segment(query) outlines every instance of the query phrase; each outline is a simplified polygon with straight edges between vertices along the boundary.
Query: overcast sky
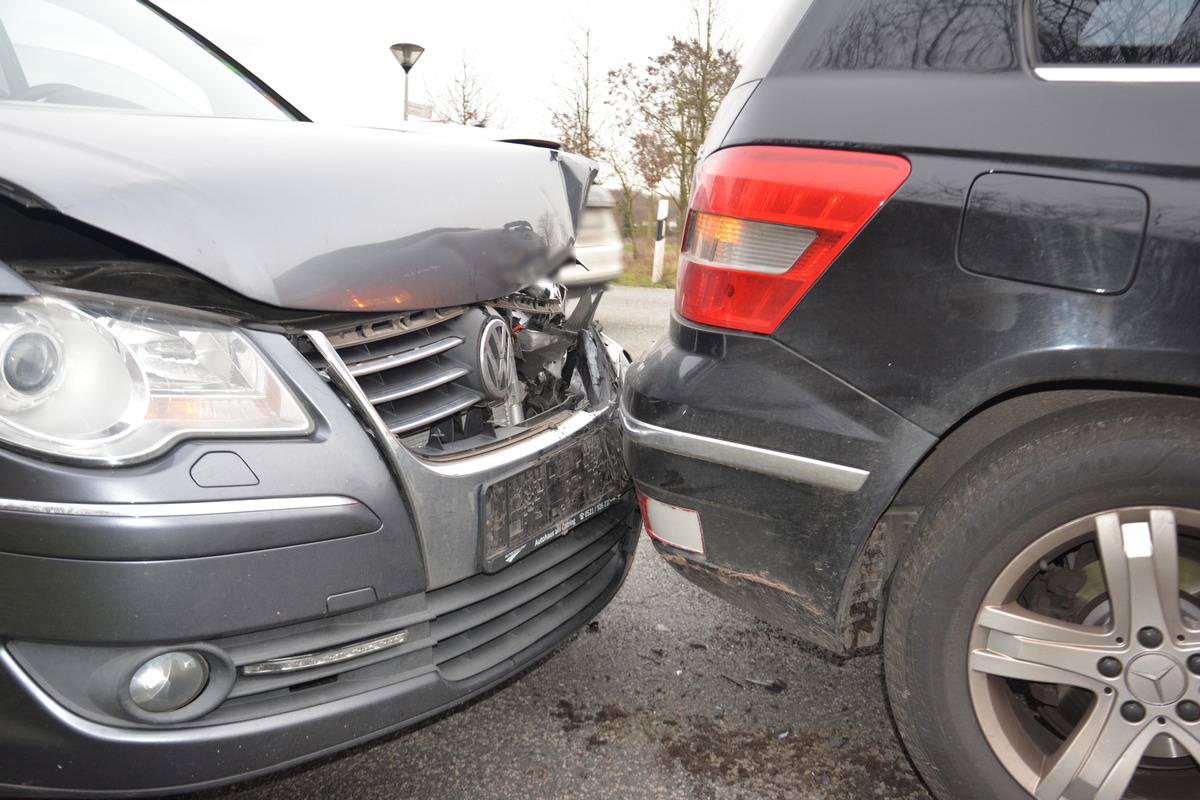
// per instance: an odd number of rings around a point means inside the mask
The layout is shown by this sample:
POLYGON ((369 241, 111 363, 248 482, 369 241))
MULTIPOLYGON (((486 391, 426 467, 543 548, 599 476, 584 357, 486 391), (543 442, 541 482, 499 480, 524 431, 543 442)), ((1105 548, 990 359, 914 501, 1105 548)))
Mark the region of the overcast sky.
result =
MULTIPOLYGON (((426 48, 410 75, 410 101, 429 104, 461 73, 464 56, 474 72, 485 80, 506 126, 528 134, 552 135, 547 107, 559 96, 554 83, 570 83, 571 37, 582 42, 582 30, 590 28, 596 68, 602 74, 629 61, 639 65, 668 49, 670 36, 690 37, 696 28, 692 0, 444 0, 440 2, 389 0, 159 0, 164 7, 223 48, 315 120, 385 126, 401 120, 404 73, 388 49, 395 42, 411 42, 426 48)), ((780 0, 726 0, 720 14, 724 46, 741 45, 742 57, 768 24, 780 0)))

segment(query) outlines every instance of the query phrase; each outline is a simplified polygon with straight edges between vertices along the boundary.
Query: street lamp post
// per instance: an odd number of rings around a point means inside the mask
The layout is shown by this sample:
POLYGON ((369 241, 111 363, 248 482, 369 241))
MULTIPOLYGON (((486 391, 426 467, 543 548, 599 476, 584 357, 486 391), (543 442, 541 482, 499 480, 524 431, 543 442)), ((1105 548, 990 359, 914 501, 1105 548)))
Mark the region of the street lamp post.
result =
POLYGON ((404 108, 403 117, 404 121, 408 121, 408 101, 409 91, 408 74, 420 56, 424 52, 424 48, 411 43, 399 43, 391 45, 390 50, 405 72, 404 95, 404 108))

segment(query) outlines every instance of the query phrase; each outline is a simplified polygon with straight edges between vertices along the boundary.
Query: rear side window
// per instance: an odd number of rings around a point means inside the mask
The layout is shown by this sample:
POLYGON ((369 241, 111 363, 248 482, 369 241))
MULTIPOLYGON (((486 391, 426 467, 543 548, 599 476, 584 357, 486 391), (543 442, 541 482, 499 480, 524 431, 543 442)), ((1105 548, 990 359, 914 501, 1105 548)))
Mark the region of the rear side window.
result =
POLYGON ((814 70, 922 70, 994 72, 1016 69, 1021 40, 1017 5, 1011 0, 832 0, 814 4, 772 70, 782 75, 814 70))
POLYGON ((1036 19, 1039 52, 1043 64, 1090 64, 1113 65, 1132 64, 1163 65, 1200 63, 1200 13, 1197 0, 1037 0, 1036 19))

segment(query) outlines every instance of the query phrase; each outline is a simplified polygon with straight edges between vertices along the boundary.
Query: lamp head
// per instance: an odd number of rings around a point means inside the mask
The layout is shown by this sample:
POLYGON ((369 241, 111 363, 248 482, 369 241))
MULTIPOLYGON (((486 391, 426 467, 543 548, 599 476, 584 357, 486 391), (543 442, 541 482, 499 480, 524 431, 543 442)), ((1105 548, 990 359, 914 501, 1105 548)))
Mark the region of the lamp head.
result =
POLYGON ((398 43, 391 45, 390 49, 396 59, 400 64, 407 74, 424 51, 424 48, 412 43, 398 43))

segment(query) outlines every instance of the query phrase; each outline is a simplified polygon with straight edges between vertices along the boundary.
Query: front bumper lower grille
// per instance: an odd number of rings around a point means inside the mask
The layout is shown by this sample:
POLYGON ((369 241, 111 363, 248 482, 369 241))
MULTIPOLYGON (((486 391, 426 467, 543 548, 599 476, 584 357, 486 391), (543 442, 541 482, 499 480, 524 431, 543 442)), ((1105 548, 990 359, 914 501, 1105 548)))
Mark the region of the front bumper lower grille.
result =
MULTIPOLYGON (((620 586, 636 543, 636 505, 628 497, 567 535, 496 574, 480 574, 428 593, 394 600, 331 618, 209 642, 230 656, 238 672, 231 694, 217 709, 196 720, 158 726, 117 718, 95 708, 88 700, 83 686, 56 686, 47 676, 55 674, 54 664, 64 658, 61 646, 12 641, 8 646, 24 669, 62 705, 104 725, 158 729, 193 728, 251 720, 334 702, 347 697, 433 675, 448 685, 451 696, 464 696, 510 673, 516 666, 534 658, 600 610, 620 586), (350 659, 308 669, 248 674, 245 666, 287 662, 313 654, 352 650, 358 645, 401 633, 398 644, 350 659)), ((403 709, 404 718, 420 716, 425 710, 415 706, 403 709)), ((107 648, 97 648, 97 657, 112 658, 115 652, 107 648)))
POLYGON ((632 517, 636 519, 634 503, 625 500, 562 539, 499 573, 478 575, 424 595, 424 608, 416 609, 401 601, 341 616, 336 626, 320 623, 320 642, 300 625, 295 641, 284 631, 271 631, 269 646, 242 640, 227 649, 237 665, 340 647, 401 630, 409 632, 404 644, 347 663, 287 674, 261 677, 239 674, 231 701, 197 724, 272 714, 307 704, 305 689, 313 689, 312 699, 325 703, 331 693, 363 691, 376 685, 409 678, 432 671, 450 683, 469 682, 493 670, 556 631, 615 591, 626 570, 632 517))

